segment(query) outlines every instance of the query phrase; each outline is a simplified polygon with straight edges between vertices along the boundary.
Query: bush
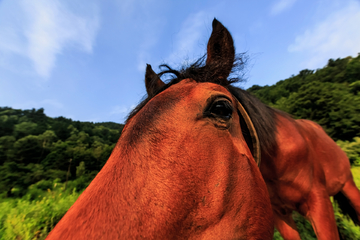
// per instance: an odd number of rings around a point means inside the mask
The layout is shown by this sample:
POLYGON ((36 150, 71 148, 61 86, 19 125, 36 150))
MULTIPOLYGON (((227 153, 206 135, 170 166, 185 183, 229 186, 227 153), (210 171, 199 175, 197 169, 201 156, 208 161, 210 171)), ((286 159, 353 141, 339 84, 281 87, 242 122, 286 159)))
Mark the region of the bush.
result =
POLYGON ((74 191, 70 194, 65 196, 59 191, 52 191, 49 189, 45 197, 37 201, 29 201, 26 195, 24 198, 15 200, 11 199, 0 203, 0 222, 0 239, 44 239, 71 206, 76 200, 80 194, 74 191))
POLYGON ((360 137, 355 137, 352 142, 347 141, 343 141, 339 140, 336 142, 347 155, 349 159, 351 164, 355 166, 360 166, 360 137))

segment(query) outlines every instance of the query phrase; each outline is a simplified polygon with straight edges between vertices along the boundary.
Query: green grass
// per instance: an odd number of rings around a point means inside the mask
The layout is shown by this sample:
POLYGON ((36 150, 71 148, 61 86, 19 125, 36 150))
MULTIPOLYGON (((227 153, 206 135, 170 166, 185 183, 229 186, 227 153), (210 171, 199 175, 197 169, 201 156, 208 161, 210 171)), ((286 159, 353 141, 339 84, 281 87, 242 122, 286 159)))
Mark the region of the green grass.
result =
POLYGON ((360 189, 360 166, 356 166, 358 167, 354 167, 351 169, 353 176, 356 186, 360 189))
POLYGON ((14 239, 19 240, 44 239, 79 196, 80 194, 75 191, 63 193, 61 188, 54 191, 49 190, 37 200, 29 200, 30 196, 28 195, 20 199, 6 199, 0 203, 0 239, 7 240, 14 239))

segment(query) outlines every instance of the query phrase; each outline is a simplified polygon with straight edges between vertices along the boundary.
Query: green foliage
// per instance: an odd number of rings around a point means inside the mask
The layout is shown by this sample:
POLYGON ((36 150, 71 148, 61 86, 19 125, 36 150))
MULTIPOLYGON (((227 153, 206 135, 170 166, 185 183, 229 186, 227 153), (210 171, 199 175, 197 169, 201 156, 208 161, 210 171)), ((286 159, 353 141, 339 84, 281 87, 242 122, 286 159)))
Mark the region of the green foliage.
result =
POLYGON ((360 96, 358 93, 360 90, 360 55, 354 59, 350 57, 336 60, 330 59, 327 66, 321 69, 315 71, 306 69, 299 72, 299 74, 278 82, 274 85, 270 86, 262 86, 255 85, 247 90, 265 103, 289 113, 297 118, 304 118, 312 120, 320 124, 333 139, 338 140, 349 141, 356 137, 360 137, 360 96))
POLYGON ((350 91, 350 92, 356 95, 358 95, 358 94, 360 91, 360 80, 358 80, 354 82, 350 84, 349 83, 350 91))
POLYGON ((342 239, 360 239, 360 227, 355 225, 348 217, 343 215, 339 209, 338 210, 336 205, 334 206, 335 212, 335 217, 339 232, 340 236, 341 234, 342 239))
MULTIPOLYGON (((360 80, 360 61, 358 61, 355 59, 351 59, 347 65, 346 68, 346 78, 349 83, 353 83, 360 80)), ((359 59, 359 57, 356 58, 359 59)))
POLYGON ((284 100, 277 105, 283 110, 287 111, 299 118, 310 119, 322 125, 328 134, 335 139, 351 139, 360 133, 360 97, 349 93, 348 87, 339 83, 320 82, 315 81, 303 85, 297 92, 290 95, 286 102, 286 107, 284 107, 284 100))
POLYGON ((47 117, 44 113, 44 109, 20 110, 5 107, 5 108, 0 107, 0 169, 2 174, 0 176, 0 197, 20 197, 25 194, 29 186, 41 180, 50 180, 59 179, 64 183, 68 170, 70 170, 69 180, 74 180, 78 177, 82 177, 82 180, 78 180, 78 186, 85 186, 89 180, 88 176, 92 177, 100 170, 107 160, 120 135, 123 125, 109 122, 103 123, 95 123, 74 121, 62 117, 54 118, 47 117), (87 170, 82 172, 79 176, 76 175, 77 168, 82 161, 87 170), (68 162, 72 159, 71 164, 68 162))
POLYGON ((36 130, 38 125, 36 123, 30 122, 22 122, 20 123, 15 125, 14 128, 14 135, 18 138, 25 137, 25 136, 34 134, 36 130))
POLYGON ((360 137, 355 137, 352 142, 347 141, 343 141, 339 140, 336 142, 342 149, 347 155, 352 165, 360 166, 360 137))
POLYGON ((76 176, 79 177, 83 176, 85 173, 85 162, 83 161, 82 160, 77 168, 76 166, 76 176))
POLYGON ((40 161, 44 151, 44 147, 43 149, 40 144, 39 137, 33 135, 29 135, 22 138, 21 138, 14 143, 13 147, 14 153, 15 151, 14 159, 9 159, 19 163, 27 164, 30 163, 37 163, 40 161))
POLYGON ((14 136, 4 136, 0 137, 0 165, 4 164, 4 162, 8 159, 13 159, 14 156, 13 145, 15 143, 16 139, 14 136))
POLYGON ((56 183, 53 192, 49 187, 48 192, 38 191, 39 196, 37 200, 32 200, 29 198, 34 198, 27 195, 20 199, 8 199, 0 203, 0 223, 0 239, 44 239, 71 206, 76 200, 80 194, 74 190, 69 193, 63 193, 59 184, 56 189, 56 183))
POLYGON ((360 189, 360 167, 353 167, 351 170, 353 175, 354 181, 357 187, 360 189))

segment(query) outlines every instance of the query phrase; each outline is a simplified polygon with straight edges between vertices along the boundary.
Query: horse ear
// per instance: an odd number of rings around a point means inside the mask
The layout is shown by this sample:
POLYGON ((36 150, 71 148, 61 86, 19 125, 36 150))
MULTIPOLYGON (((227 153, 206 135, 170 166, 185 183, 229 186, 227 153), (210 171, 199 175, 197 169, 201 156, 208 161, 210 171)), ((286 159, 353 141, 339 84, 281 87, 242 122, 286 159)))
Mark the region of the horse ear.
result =
POLYGON ((155 95, 158 90, 166 84, 159 78, 159 77, 152 69, 151 65, 147 64, 145 78, 145 83, 148 96, 152 96, 155 95))
POLYGON ((235 50, 233 40, 231 35, 229 31, 215 18, 213 19, 212 26, 213 30, 207 45, 207 54, 206 65, 211 67, 215 71, 214 76, 220 79, 226 79, 231 72, 233 65, 235 57, 235 50))

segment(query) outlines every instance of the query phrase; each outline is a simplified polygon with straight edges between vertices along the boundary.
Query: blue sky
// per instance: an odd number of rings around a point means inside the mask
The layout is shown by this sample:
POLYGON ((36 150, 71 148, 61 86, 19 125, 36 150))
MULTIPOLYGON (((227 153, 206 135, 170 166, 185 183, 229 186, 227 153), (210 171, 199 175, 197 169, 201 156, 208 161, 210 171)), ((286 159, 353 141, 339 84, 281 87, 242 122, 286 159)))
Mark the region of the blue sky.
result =
POLYGON ((250 59, 246 69, 247 82, 237 85, 245 89, 253 85, 271 85, 280 80, 285 79, 305 68, 316 69, 325 66, 329 58, 356 56, 360 51, 360 0, 269 0, 243 1, 201 0, 197 1, 151 0, 0 0, 0 105, 21 109, 44 108, 47 115, 52 117, 63 116, 74 120, 100 122, 111 121, 122 123, 131 108, 138 104, 145 94, 144 77, 146 63, 152 64, 154 70, 158 72, 158 64, 167 63, 174 67, 203 55, 211 32, 211 23, 214 16, 226 26, 233 36, 237 53, 247 52, 250 59))

